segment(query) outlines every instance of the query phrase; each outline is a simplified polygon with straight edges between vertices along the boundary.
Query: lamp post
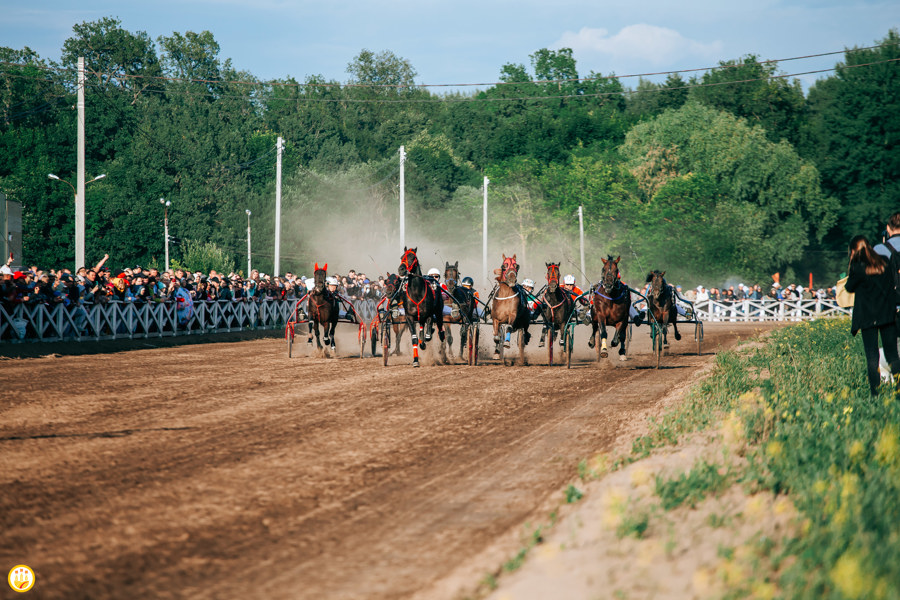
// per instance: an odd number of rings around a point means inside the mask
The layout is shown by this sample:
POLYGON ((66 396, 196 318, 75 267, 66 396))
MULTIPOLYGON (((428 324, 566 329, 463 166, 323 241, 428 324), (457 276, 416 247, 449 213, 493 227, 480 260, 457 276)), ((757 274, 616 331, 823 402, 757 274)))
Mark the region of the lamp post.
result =
MULTIPOLYGON (((79 200, 76 188, 70 183, 51 173, 47 178, 62 182, 69 186, 73 192, 76 208, 75 254, 75 271, 86 264, 84 262, 85 258, 84 225, 83 211, 79 219, 79 200)), ((105 178, 107 174, 102 174, 84 183, 86 184, 105 178)))
POLYGON ((168 209, 171 205, 171 202, 160 197, 159 202, 164 205, 164 224, 165 246, 165 270, 168 271, 169 269, 169 244, 168 221, 168 209))
POLYGON ((247 216, 247 276, 249 277, 251 270, 251 234, 250 219, 251 211, 248 209, 244 209, 247 216))

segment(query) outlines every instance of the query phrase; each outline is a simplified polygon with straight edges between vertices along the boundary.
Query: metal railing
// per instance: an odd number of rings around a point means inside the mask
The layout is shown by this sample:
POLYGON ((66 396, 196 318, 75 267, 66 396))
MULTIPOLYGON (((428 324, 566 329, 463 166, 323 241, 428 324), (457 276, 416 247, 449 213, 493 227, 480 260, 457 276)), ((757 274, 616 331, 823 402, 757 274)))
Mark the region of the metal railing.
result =
MULTIPOLYGON (((175 304, 170 302, 128 303, 111 301, 106 303, 75 306, 36 304, 17 304, 10 310, 0 304, 0 344, 27 341, 96 340, 127 339, 216 333, 263 329, 277 329, 285 326, 295 308, 296 300, 262 300, 258 302, 215 301, 195 303, 190 318, 180 320, 175 304)), ((693 304, 697 318, 703 321, 797 321, 851 315, 851 309, 838 306, 834 300, 793 300, 781 301, 765 299, 734 301, 705 301, 693 304)), ((375 302, 371 300, 357 300, 352 304, 367 322, 375 316, 375 302)))
MULTIPOLYGON (((258 302, 237 302, 231 301, 195 302, 190 318, 179 318, 175 302, 157 302, 139 303, 110 301, 105 303, 67 306, 42 304, 17 304, 9 311, 9 306, 0 305, 0 343, 13 343, 27 341, 76 341, 126 339, 206 334, 265 329, 276 329, 284 327, 295 308, 296 300, 262 300, 258 302)), ((358 312, 368 321, 375 317, 375 303, 371 300, 358 300, 353 303, 358 312)))

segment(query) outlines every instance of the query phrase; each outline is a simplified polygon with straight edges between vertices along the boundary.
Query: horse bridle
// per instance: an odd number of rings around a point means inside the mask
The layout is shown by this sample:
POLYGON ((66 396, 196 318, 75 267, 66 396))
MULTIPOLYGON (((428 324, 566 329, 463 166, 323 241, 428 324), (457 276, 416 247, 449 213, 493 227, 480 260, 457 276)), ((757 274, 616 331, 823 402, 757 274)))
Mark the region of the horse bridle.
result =
POLYGON ((518 275, 518 270, 519 266, 512 257, 506 257, 501 267, 501 280, 506 280, 506 275, 509 270, 512 270, 517 277, 518 275))
POLYGON ((407 250, 404 254, 401 260, 401 264, 406 270, 408 274, 412 274, 415 266, 419 264, 417 256, 413 250, 407 250), (408 262, 408 258, 411 254, 413 258, 413 262, 408 262))

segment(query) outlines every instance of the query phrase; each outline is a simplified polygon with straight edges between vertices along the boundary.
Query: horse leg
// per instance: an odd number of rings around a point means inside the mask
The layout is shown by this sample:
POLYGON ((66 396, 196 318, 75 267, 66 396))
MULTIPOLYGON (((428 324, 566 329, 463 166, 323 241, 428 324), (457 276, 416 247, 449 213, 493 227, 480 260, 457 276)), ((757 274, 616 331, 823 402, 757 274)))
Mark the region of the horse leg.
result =
POLYGON ((600 357, 605 359, 608 355, 607 336, 606 324, 605 320, 600 322, 600 329, 601 333, 600 340, 600 357))
POLYGON ((520 330, 520 334, 518 340, 519 357, 518 360, 519 364, 523 366, 527 365, 525 354, 525 347, 529 340, 530 336, 527 330, 527 324, 524 329, 520 330))
POLYGON ((314 322, 311 318, 308 322, 308 340, 307 344, 311 346, 313 341, 313 332, 314 326, 313 324, 314 322))
POLYGON ((394 324, 393 328, 395 336, 395 347, 392 353, 394 355, 398 355, 398 356, 402 354, 401 350, 400 341, 403 333, 406 329, 405 325, 401 324, 394 324))
MULTIPOLYGON (((418 324, 413 321, 411 317, 407 317, 407 326, 411 333, 412 338, 413 356, 413 367, 419 367, 419 341, 417 333, 417 328, 418 324)), ((424 350, 424 343, 423 348, 424 350)))
POLYGON ((323 348, 320 337, 319 322, 317 321, 316 320, 314 330, 315 328, 315 333, 317 348, 320 352, 324 349, 323 348))
POLYGON ((330 342, 331 352, 334 357, 336 351, 335 344, 335 336, 337 321, 335 320, 330 323, 330 342))
POLYGON ((621 342, 621 346, 618 352, 620 361, 626 361, 626 349, 627 331, 628 321, 627 316, 624 320, 619 322, 616 326, 616 336, 621 342))
POLYGON ((500 338, 500 324, 498 320, 493 320, 493 335, 495 346, 494 359, 499 359, 500 355, 499 350, 502 342, 500 338))
MULTIPOLYGON (((427 342, 431 340, 433 336, 433 325, 432 318, 428 318, 425 326, 424 341, 427 342)), ((424 350, 424 343, 423 348, 424 350)))
POLYGON ((672 316, 671 323, 673 327, 675 339, 677 341, 681 340, 681 334, 678 332, 677 327, 677 318, 674 316, 672 316))
POLYGON ((589 348, 591 349, 595 348, 596 343, 596 339, 598 328, 598 321, 592 321, 592 332, 590 337, 588 343, 589 348))

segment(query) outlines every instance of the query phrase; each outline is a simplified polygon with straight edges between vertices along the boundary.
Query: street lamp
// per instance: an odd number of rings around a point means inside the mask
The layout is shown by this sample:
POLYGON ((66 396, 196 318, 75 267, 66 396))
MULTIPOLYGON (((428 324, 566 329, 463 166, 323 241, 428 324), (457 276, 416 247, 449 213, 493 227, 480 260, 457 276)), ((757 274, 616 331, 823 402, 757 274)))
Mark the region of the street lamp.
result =
POLYGON ((169 269, 169 244, 168 221, 168 209, 171 205, 171 202, 160 197, 159 202, 164 205, 164 223, 165 245, 165 270, 168 271, 169 269))
MULTIPOLYGON (((81 212, 79 216, 79 207, 77 191, 73 185, 67 181, 63 180, 54 174, 48 174, 48 178, 65 183, 72 189, 75 200, 76 212, 75 251, 75 268, 76 270, 85 265, 84 260, 85 251, 84 234, 83 206, 81 212)), ((105 178, 107 174, 102 174, 84 183, 86 184, 105 178)))
POLYGON ((251 236, 250 219, 251 211, 248 209, 244 209, 247 216, 247 276, 249 277, 251 270, 251 236))

